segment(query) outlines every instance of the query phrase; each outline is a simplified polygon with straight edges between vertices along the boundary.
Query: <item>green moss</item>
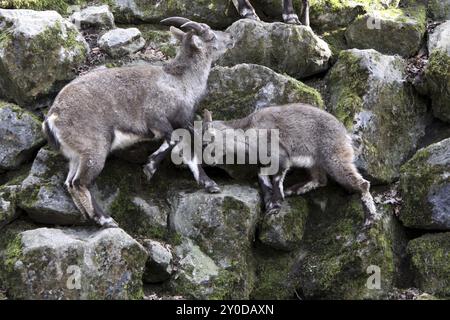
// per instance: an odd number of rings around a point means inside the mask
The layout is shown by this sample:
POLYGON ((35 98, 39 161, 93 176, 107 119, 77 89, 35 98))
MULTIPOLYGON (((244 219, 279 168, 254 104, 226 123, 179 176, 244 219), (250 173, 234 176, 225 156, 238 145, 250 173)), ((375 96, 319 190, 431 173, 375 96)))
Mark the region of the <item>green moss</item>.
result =
POLYGON ((208 299, 215 300, 229 300, 235 298, 237 293, 236 290, 239 286, 241 279, 238 274, 230 270, 221 270, 218 275, 213 281, 213 287, 214 287, 212 295, 209 296, 208 299))
POLYGON ((414 279, 415 285, 425 292, 435 294, 446 297, 450 297, 450 233, 446 233, 428 234, 410 241, 407 249, 411 260, 411 264, 414 275, 414 279))
POLYGON ((430 73, 437 76, 441 76, 443 78, 449 78, 450 70, 450 58, 448 54, 444 51, 440 50, 434 50, 431 54, 430 56, 429 63, 427 67, 427 73, 430 73))
POLYGON ((332 113, 350 130, 353 128, 355 115, 362 110, 363 104, 363 97, 365 93, 367 78, 368 80, 368 72, 360 64, 360 58, 347 51, 342 51, 339 55, 338 62, 329 74, 328 78, 328 82, 334 90, 334 95, 336 96, 336 100, 331 107, 333 108, 332 113))
POLYGON ((406 163, 401 167, 400 184, 400 190, 402 195, 403 201, 400 214, 400 218, 404 225, 409 227, 418 228, 425 226, 433 226, 432 215, 432 209, 428 199, 428 195, 433 186, 443 183, 447 180, 442 173, 446 171, 446 167, 438 165, 430 165, 426 162, 430 156, 430 151, 428 147, 420 150, 406 163))
POLYGON ((21 238, 18 234, 13 240, 9 242, 6 248, 4 264, 8 272, 13 272, 15 263, 21 259, 22 255, 22 243, 21 238))
POLYGON ((430 96, 432 101, 433 112, 435 116, 444 121, 450 121, 450 109, 448 103, 450 96, 450 55, 446 52, 442 50, 433 50, 430 55, 428 64, 425 72, 428 88, 430 92, 430 96))
POLYGON ((256 250, 256 277, 255 286, 250 296, 251 299, 274 299, 279 300, 295 298, 295 290, 298 286, 298 280, 293 273, 293 270, 298 257, 293 253, 285 253, 269 249, 266 247, 262 248, 258 247, 256 250))
POLYGON ((54 10, 58 11, 61 15, 68 15, 72 12, 69 12, 68 9, 69 5, 81 5, 87 2, 83 0, 0 0, 0 7, 7 9, 28 9, 41 11, 46 10, 54 10))
POLYGON ((379 206, 377 209, 383 212, 384 218, 367 232, 362 230, 362 226, 364 219, 364 211, 358 195, 348 196, 340 190, 335 188, 327 188, 328 190, 319 190, 309 195, 310 203, 310 211, 316 213, 309 216, 301 247, 304 251, 297 263, 299 284, 307 298, 332 299, 370 299, 384 297, 393 285, 396 266, 396 262, 393 251, 396 246, 396 231, 393 227, 390 209, 379 206), (382 270, 381 285, 381 290, 372 290, 365 287, 368 278, 367 269, 370 265, 376 265, 382 270), (365 241, 358 240, 364 235, 365 241))
POLYGON ((346 43, 345 36, 346 27, 343 28, 339 28, 325 32, 320 35, 323 40, 328 44, 333 54, 333 57, 337 57, 341 51, 347 49, 348 47, 346 43))

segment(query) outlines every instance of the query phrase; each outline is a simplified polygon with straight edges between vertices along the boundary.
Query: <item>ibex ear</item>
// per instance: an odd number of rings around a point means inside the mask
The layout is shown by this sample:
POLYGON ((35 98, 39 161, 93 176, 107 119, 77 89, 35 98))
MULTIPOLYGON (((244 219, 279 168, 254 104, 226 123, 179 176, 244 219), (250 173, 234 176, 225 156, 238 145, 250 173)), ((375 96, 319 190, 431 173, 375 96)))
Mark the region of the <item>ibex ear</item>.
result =
POLYGON ((202 49, 204 45, 203 41, 196 35, 189 32, 188 35, 190 43, 190 45, 194 48, 198 50, 202 49))
POLYGON ((183 31, 173 26, 171 26, 170 29, 170 31, 175 38, 181 43, 186 33, 183 31))
POLYGON ((210 111, 205 109, 204 112, 204 122, 212 122, 212 115, 210 111))

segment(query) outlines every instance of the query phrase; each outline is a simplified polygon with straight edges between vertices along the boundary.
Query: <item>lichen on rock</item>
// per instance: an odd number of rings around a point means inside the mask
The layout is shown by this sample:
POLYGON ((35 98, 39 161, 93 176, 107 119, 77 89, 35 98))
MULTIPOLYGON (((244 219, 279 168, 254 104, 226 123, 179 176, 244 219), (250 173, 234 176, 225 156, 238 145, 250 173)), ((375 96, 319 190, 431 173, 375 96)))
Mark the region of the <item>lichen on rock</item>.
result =
POLYGON ((280 105, 289 103, 300 102, 311 104, 318 107, 323 107, 323 101, 320 95, 316 90, 289 76, 285 75, 279 74, 264 66, 249 64, 240 64, 232 67, 224 67, 218 66, 213 68, 209 76, 206 95, 199 105, 198 109, 201 114, 202 110, 207 109, 211 111, 215 119, 226 120, 242 118, 259 109, 273 105, 280 105))
POLYGON ((142 273, 147 256, 143 247, 122 230, 118 228, 113 228, 101 230, 95 229, 82 229, 40 228, 32 229, 27 225, 23 231, 13 225, 8 232, 9 239, 3 235, 0 247, 0 278, 6 283, 8 294, 11 298, 18 299, 136 299, 142 298, 142 273))
POLYGON ((42 97, 56 92, 67 82, 75 77, 73 69, 85 61, 88 47, 86 42, 74 25, 61 17, 57 12, 53 11, 11 10, 0 9, 0 30, 2 34, 0 38, 0 95, 16 102, 24 107, 42 97))
POLYGON ((424 6, 416 6, 409 8, 396 8, 384 10, 375 10, 357 18, 347 29, 345 35, 349 47, 361 49, 375 49, 381 53, 393 55, 398 54, 405 57, 409 57, 415 54, 419 49, 426 31, 426 10, 424 6))
POLYGON ((427 234, 418 238, 411 240, 408 244, 407 250, 410 257, 412 270, 414 277, 414 282, 417 287, 426 292, 444 297, 450 297, 450 232, 445 233, 427 234))
POLYGON ((356 152, 356 166, 373 181, 379 183, 391 182, 399 176, 399 167, 415 149, 419 140, 425 133, 425 128, 429 120, 425 101, 413 90, 412 86, 405 81, 406 76, 405 72, 406 62, 401 57, 383 55, 371 49, 367 50, 350 49, 341 52, 337 61, 327 76, 327 82, 330 94, 330 112, 343 122, 347 129, 352 133, 356 152))
POLYGON ((404 225, 411 228, 439 230, 450 230, 450 137, 420 150, 406 163, 401 167, 400 184, 400 190, 402 194, 403 202, 400 213, 400 218, 404 225))
POLYGON ((247 19, 242 19, 232 24, 226 31, 232 35, 235 40, 235 45, 224 54, 218 62, 220 65, 231 66, 242 63, 259 64, 270 68, 277 72, 286 73, 296 78, 303 78, 326 71, 329 66, 329 60, 332 54, 327 43, 318 37, 309 27, 296 25, 292 25, 279 22, 269 23, 247 19))

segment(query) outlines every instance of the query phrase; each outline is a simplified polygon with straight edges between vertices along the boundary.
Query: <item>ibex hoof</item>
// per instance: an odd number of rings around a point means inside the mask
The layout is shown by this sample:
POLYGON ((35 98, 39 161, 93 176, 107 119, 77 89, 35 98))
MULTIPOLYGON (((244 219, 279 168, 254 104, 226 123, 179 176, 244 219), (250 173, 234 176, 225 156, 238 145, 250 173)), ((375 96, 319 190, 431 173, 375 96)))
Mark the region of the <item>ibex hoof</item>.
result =
POLYGON ((148 181, 150 181, 152 178, 156 170, 155 169, 152 163, 148 163, 150 164, 145 165, 143 169, 144 173, 146 176, 148 181))
POLYGON ((242 16, 244 17, 242 18, 254 20, 256 21, 260 21, 260 18, 254 13, 249 13, 242 16))
POLYGON ((101 217, 98 222, 101 227, 104 228, 118 228, 119 226, 118 224, 113 218, 109 217, 101 217))
POLYGON ((281 203, 277 202, 269 202, 266 209, 266 214, 278 214, 281 208, 281 203))
POLYGON ((206 187, 206 191, 209 193, 220 193, 221 191, 220 187, 215 184, 213 185, 211 185, 206 187))
POLYGON ((283 19, 285 23, 290 24, 300 25, 302 24, 299 19, 297 15, 295 14, 283 14, 283 19))

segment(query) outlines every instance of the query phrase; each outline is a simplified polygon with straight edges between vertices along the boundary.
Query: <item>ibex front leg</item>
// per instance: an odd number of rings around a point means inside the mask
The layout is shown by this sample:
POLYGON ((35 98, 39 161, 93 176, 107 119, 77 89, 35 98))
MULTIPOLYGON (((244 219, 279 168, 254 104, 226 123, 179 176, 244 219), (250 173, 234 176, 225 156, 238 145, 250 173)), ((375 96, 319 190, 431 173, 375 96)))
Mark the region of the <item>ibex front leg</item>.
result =
POLYGON ((233 3, 237 9, 241 17, 255 20, 259 21, 260 20, 258 16, 256 14, 255 10, 250 3, 249 0, 233 0, 233 3))
POLYGON ((172 150, 176 144, 176 142, 172 140, 172 136, 173 128, 168 121, 159 121, 158 126, 153 129, 164 137, 164 141, 160 148, 150 155, 147 163, 144 167, 144 172, 149 182, 159 167, 161 163, 172 150))
POLYGON ((292 0, 284 0, 283 3, 283 20, 285 23, 294 24, 301 24, 301 23, 297 15, 294 10, 292 0))

